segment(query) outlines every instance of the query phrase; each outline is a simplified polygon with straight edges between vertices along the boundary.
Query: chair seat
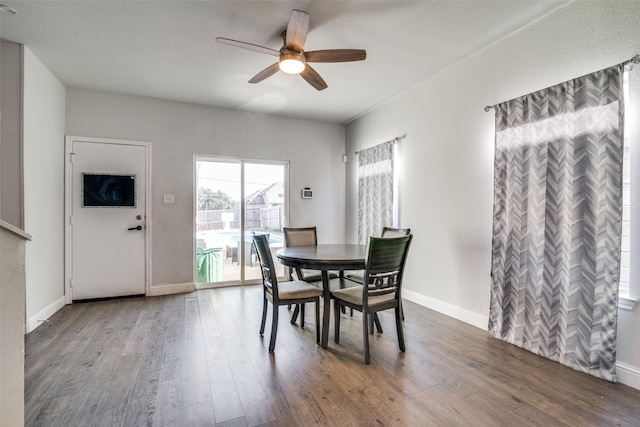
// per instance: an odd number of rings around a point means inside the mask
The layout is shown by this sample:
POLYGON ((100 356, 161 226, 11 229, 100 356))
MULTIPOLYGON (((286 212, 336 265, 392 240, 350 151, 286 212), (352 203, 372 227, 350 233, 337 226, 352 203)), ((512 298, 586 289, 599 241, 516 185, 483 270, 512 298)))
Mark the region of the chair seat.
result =
MULTIPOLYGON (((362 286, 353 287, 344 289, 339 289, 332 292, 332 294, 334 297, 353 304, 359 305, 363 305, 363 293, 362 286)), ((370 296, 368 301, 370 306, 372 306, 389 301, 393 301, 395 298, 395 293, 390 293, 377 296, 370 296)))
MULTIPOLYGON (((343 277, 343 278, 336 277, 329 280, 329 290, 332 294, 335 291, 355 287, 359 287, 358 284, 343 277)), ((318 288, 318 289, 323 290, 323 284, 321 280, 317 281, 311 282, 311 285, 318 288)))
MULTIPOLYGON (((320 273, 316 270, 307 270, 303 269, 302 271, 304 278, 305 282, 312 282, 321 281, 322 279, 321 273, 320 273)), ((338 275, 334 273, 329 272, 329 277, 330 279, 334 279, 338 277, 338 275)))
MULTIPOLYGON (((311 298, 322 295, 322 291, 316 287, 304 281, 290 281, 288 282, 282 282, 278 283, 279 296, 280 300, 289 300, 311 298)), ((270 294, 272 290, 269 287, 268 291, 270 294)))
POLYGON ((364 272, 362 271, 357 271, 359 272, 351 273, 346 275, 347 279, 354 281, 354 282, 362 284, 364 280, 364 272))

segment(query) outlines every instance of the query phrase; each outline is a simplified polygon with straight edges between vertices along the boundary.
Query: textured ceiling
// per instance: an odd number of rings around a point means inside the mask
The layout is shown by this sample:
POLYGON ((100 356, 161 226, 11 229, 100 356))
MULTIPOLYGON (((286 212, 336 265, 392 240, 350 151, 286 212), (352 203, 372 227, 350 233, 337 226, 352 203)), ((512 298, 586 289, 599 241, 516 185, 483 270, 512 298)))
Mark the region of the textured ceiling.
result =
POLYGON ((24 44, 65 86, 131 94, 256 112, 269 113, 341 123, 347 123, 465 57, 561 7, 569 1, 395 1, 182 1, 7 1, 1 2, 16 9, 17 15, 0 14, 0 36, 4 39, 24 44), (215 43, 218 36, 249 42, 278 50, 282 44, 280 36, 293 8, 310 13, 310 28, 304 49, 358 48, 367 50, 367 59, 362 62, 313 64, 329 87, 319 93, 300 77, 279 73, 256 85, 247 83, 252 76, 273 63, 276 57, 215 43))

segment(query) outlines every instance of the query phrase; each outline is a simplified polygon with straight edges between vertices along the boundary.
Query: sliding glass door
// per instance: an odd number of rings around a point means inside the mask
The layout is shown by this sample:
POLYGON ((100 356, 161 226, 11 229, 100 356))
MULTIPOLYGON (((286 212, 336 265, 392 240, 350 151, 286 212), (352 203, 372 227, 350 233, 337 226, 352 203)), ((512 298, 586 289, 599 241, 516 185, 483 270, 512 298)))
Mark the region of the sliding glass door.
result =
MULTIPOLYGON (((287 208, 287 195, 288 167, 286 162, 266 162, 238 159, 223 159, 202 157, 196 159, 196 256, 195 275, 197 285, 217 284, 224 285, 234 284, 255 283, 262 279, 256 251, 252 243, 252 235, 256 233, 267 234, 272 252, 283 246, 282 228, 285 224, 287 208)), ((274 260, 279 276, 283 276, 284 270, 280 263, 274 260)))

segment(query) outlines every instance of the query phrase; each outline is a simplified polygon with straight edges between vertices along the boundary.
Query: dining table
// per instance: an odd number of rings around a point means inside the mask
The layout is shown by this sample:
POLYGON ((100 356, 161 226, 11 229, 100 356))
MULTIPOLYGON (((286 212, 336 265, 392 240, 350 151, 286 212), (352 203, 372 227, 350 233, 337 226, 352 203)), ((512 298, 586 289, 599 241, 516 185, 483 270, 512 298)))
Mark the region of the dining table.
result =
POLYGON ((321 330, 321 348, 327 348, 329 330, 331 297, 331 291, 338 288, 359 286, 359 284, 352 282, 344 277, 344 271, 355 270, 361 270, 365 267, 367 245, 347 244, 317 244, 319 245, 305 246, 285 247, 277 250, 276 257, 283 265, 293 268, 316 270, 321 271, 323 298, 323 318, 321 330), (339 271, 339 277, 335 279, 330 279, 329 271, 339 271))

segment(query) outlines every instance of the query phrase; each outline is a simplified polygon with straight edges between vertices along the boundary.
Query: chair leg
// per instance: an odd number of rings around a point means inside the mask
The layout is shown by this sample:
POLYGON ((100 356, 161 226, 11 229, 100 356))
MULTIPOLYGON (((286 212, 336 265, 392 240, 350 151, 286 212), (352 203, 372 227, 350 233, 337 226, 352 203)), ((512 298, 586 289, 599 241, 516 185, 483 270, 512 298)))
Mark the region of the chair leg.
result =
POLYGON ((300 310, 300 304, 296 304, 294 308, 294 310, 291 317, 291 324, 295 324, 300 310))
POLYGON ((265 297, 263 300, 263 307, 261 324, 260 329, 260 336, 264 336, 265 322, 266 324, 267 309, 268 301, 265 297))
POLYGON ((316 336, 316 343, 320 343, 321 338, 320 329, 320 302, 319 304, 320 299, 318 296, 315 301, 315 316, 316 336))
POLYGON ((402 317, 402 309, 400 305, 399 306, 395 308, 396 322, 397 332, 398 338, 399 348, 401 352, 405 352, 405 344, 403 328, 402 317))
POLYGON ((379 318, 377 312, 372 314, 373 319, 376 329, 378 333, 382 333, 383 332, 379 318))
POLYGON ((278 322, 278 317, 279 307, 274 304, 273 307, 273 313, 271 331, 271 335, 269 347, 269 351, 272 352, 274 351, 276 339, 278 322))
POLYGON ((370 315, 363 311, 363 317, 362 315, 363 323, 363 341, 364 349, 365 363, 370 365, 370 361, 369 338, 369 334, 368 327, 370 315))
POLYGON ((339 312, 340 306, 338 299, 334 299, 334 339, 335 343, 339 343, 340 323, 340 316, 339 312))
POLYGON ((302 329, 304 329, 305 315, 305 305, 306 304, 302 303, 300 305, 300 324, 302 329))
POLYGON ((367 314, 369 332, 372 336, 374 333, 374 314, 369 314, 368 316, 367 314))
POLYGON ((402 301, 399 302, 400 305, 401 317, 404 322, 405 319, 404 312, 403 308, 402 301))
POLYGON ((372 336, 374 333, 374 326, 378 333, 383 333, 380 321, 378 316, 377 313, 373 313, 369 315, 369 332, 372 336))

